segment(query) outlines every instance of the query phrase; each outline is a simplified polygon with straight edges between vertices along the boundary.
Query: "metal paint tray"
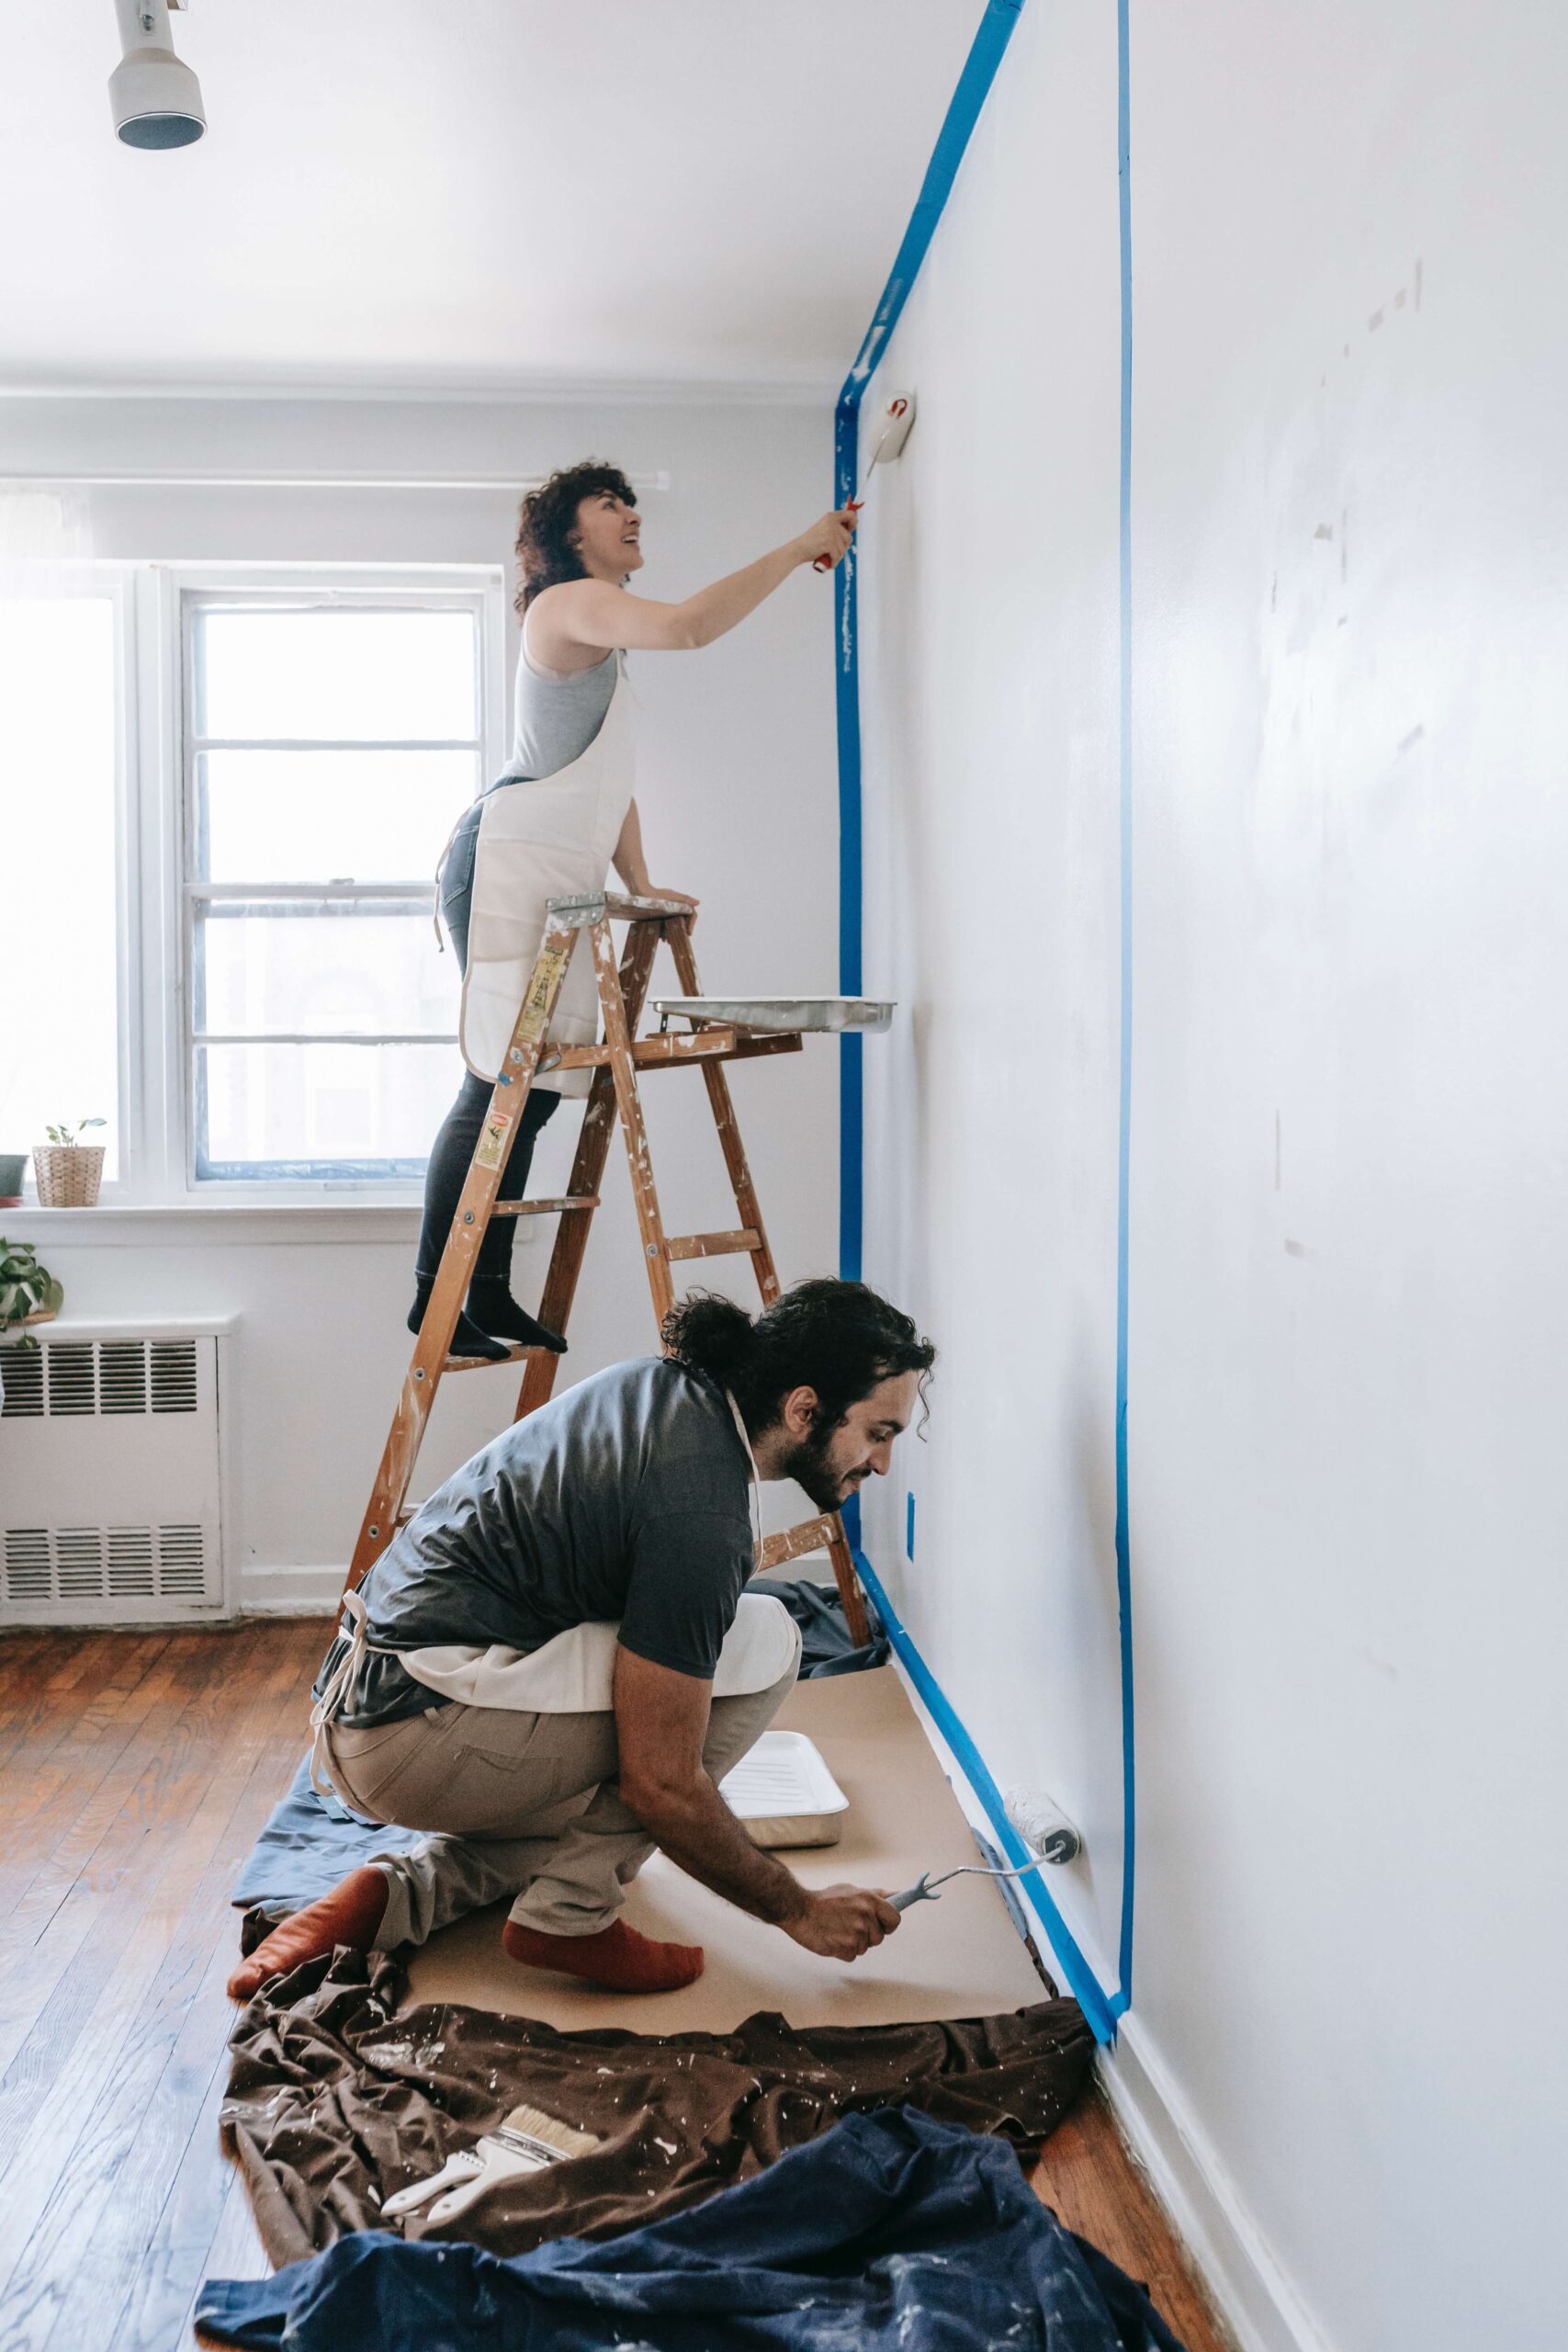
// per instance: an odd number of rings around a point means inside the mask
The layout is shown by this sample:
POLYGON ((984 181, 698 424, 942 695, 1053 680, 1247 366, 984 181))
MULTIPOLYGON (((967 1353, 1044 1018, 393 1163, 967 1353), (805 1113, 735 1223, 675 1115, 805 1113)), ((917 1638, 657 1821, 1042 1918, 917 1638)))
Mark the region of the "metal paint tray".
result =
POLYGON ((662 1016, 685 1016, 696 1021, 726 1023, 754 1030, 785 1033, 884 1032, 890 1027, 896 1005, 891 1001, 855 997, 817 997, 699 998, 656 998, 653 1009, 662 1016))
POLYGON ((720 1793, 756 1846, 766 1848, 823 1846, 838 1843, 848 1802, 812 1741, 801 1733, 769 1730, 720 1783, 720 1793))

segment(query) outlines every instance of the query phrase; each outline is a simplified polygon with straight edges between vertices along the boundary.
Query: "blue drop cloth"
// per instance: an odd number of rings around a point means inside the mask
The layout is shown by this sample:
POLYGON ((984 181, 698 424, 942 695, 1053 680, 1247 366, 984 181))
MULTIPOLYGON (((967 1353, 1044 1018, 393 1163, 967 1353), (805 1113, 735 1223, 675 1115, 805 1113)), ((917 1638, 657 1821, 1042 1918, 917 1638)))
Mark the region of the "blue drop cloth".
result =
POLYGON ((265 2280, 208 2281, 195 2308, 197 2325, 220 2342, 265 2352, 592 2352, 615 2344, 638 2352, 714 2352, 714 2347, 787 2347, 798 2352, 1182 2352, 1140 2288, 1037 2201, 1009 2143, 906 2109, 854 2116, 700 2207, 604 2244, 565 2237, 508 2260, 468 2244, 404 2242, 384 2232, 357 2233, 265 2280))

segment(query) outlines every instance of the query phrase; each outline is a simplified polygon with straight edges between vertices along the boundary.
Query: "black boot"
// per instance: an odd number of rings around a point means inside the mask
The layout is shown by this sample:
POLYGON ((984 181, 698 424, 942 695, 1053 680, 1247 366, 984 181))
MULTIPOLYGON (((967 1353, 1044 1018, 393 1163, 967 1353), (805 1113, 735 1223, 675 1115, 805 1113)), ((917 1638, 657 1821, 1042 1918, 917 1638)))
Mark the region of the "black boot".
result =
MULTIPOLYGON (((510 1344, 491 1338, 466 1312, 459 1316, 451 1341, 449 1353, 458 1357, 475 1357, 492 1362, 504 1361, 510 1351, 510 1344)), ((416 1298, 407 1318, 409 1330, 417 1333, 422 1326, 434 1284, 420 1278, 416 1284, 416 1298)))
POLYGON ((541 1347, 558 1354, 567 1351, 566 1337, 536 1320, 515 1302, 505 1280, 475 1278, 470 1283, 467 1302, 470 1316, 486 1332, 516 1344, 541 1347))

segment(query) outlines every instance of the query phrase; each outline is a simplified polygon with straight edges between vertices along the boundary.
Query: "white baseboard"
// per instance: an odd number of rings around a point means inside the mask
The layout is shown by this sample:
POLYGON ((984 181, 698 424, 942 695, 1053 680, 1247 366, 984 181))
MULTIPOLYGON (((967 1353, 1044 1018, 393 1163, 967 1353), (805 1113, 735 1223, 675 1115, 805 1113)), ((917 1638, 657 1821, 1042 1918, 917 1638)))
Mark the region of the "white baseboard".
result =
POLYGON ((1097 2053, 1100 2078, 1116 2118, 1241 2352, 1332 2352, 1327 2340, 1303 2306, 1242 2199, 1224 2165, 1192 2117, 1134 2009, 1120 2020, 1116 2045, 1097 2053))
POLYGON ((244 1568, 236 1578, 234 1596, 235 1612, 241 1616, 333 1616, 341 1599, 347 1568, 342 1564, 324 1565, 244 1568))

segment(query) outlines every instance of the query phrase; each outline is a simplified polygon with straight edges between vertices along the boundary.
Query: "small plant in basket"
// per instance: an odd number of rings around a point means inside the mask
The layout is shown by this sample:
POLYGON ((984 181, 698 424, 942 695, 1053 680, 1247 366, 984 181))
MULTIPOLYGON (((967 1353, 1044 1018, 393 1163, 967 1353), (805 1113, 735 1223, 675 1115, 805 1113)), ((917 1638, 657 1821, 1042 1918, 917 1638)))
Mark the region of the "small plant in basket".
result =
POLYGON ((33 1158, 40 1206, 52 1207, 90 1207, 97 1202, 106 1147, 84 1143, 78 1139, 90 1128, 105 1126, 103 1118, 88 1118, 71 1125, 50 1125, 46 1130, 49 1141, 34 1148, 33 1158))
POLYGON ((32 1249, 24 1243, 12 1243, 0 1236, 0 1333, 22 1327, 19 1346, 36 1348, 39 1343, 26 1326, 32 1321, 49 1319, 57 1314, 64 1297, 62 1283, 39 1264, 32 1249))

